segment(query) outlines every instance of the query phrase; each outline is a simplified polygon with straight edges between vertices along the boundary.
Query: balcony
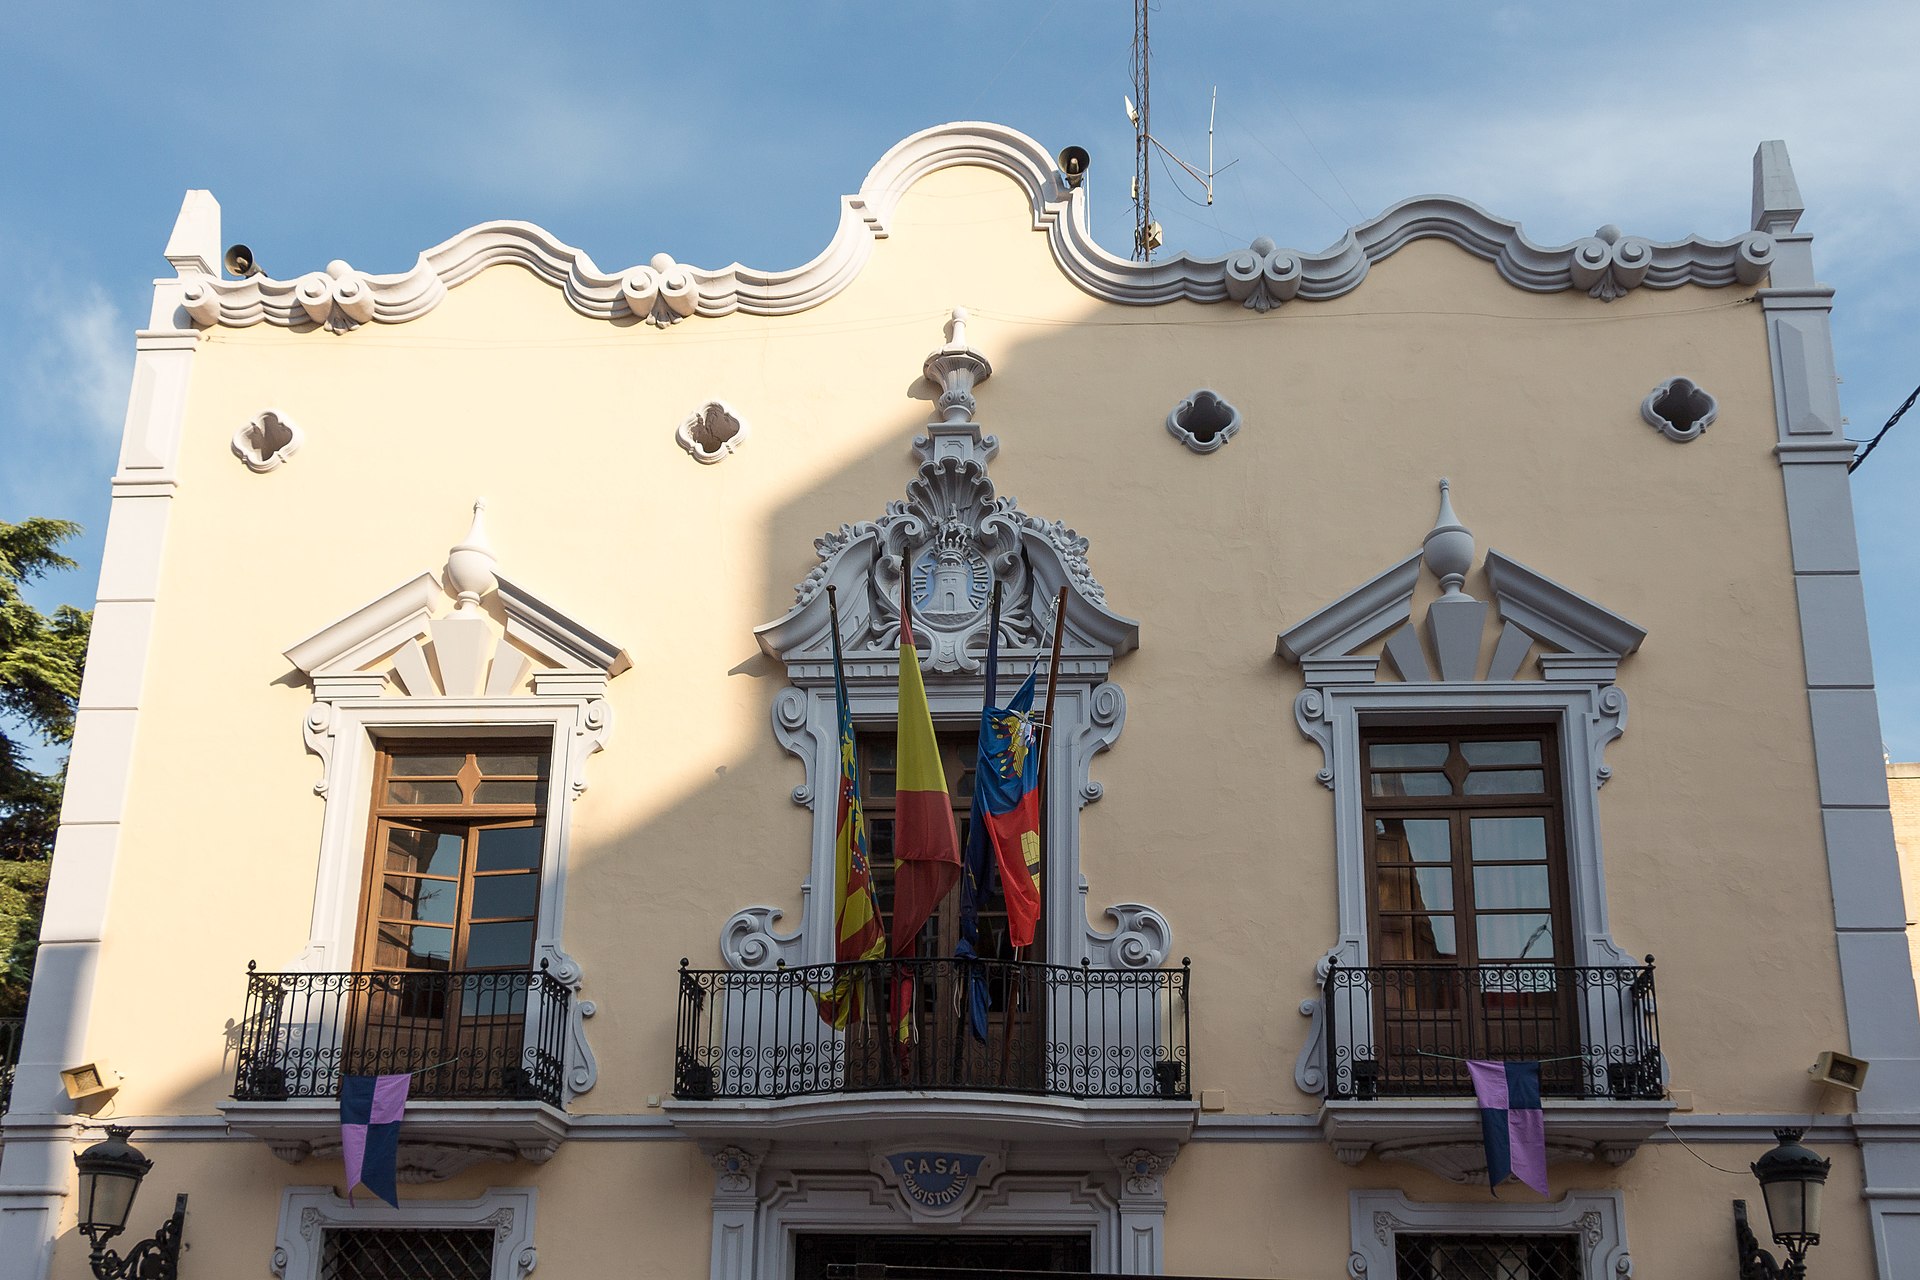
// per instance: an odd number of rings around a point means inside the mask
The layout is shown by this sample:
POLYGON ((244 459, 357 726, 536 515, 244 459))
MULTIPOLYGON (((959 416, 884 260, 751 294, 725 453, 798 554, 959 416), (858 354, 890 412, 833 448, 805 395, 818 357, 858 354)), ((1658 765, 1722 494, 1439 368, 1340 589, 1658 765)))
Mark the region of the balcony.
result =
POLYGON ((564 1108, 565 1040, 571 991, 545 971, 260 973, 250 966, 244 1019, 235 1028, 237 1047, 233 1101, 222 1108, 232 1129, 260 1137, 289 1162, 339 1154, 338 1092, 343 1075, 411 1074, 402 1138, 402 1180, 437 1180, 482 1159, 548 1159, 567 1132, 564 1108))
POLYGON ((1478 1113, 1466 1060, 1539 1062, 1550 1159, 1625 1162, 1673 1110, 1665 1097, 1651 956, 1643 966, 1482 965, 1329 966, 1324 987, 1327 1098, 1321 1113, 1321 1129, 1343 1161, 1355 1165, 1368 1154, 1418 1163, 1463 1182, 1482 1176, 1478 1113))
POLYGON ((19 1056, 20 1046, 24 1028, 24 1018, 0 1019, 0 1115, 4 1115, 8 1109, 14 1072, 19 1056))
POLYGON ((895 1128, 904 1134, 957 1125, 971 1135, 1102 1137, 1104 1131, 1184 1139, 1194 1113, 1189 1046, 1190 970, 1101 969, 1018 962, 940 958, 741 971, 680 969, 672 1118, 695 1136, 723 1137, 746 1125, 796 1136, 828 1136, 856 1123, 864 1137, 895 1128), (849 1004, 844 1026, 833 1025, 836 992, 849 1004), (905 1036, 890 1010, 904 1010, 905 1036))

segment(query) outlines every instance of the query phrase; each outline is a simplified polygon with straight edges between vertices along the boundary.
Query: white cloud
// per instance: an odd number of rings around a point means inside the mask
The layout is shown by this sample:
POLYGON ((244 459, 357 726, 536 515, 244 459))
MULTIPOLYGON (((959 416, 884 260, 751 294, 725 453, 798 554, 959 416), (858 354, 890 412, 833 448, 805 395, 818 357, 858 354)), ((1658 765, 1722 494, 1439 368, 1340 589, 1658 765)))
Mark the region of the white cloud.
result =
POLYGON ((13 353, 0 373, 0 438, 9 464, 0 470, 0 507, 95 521, 104 502, 106 478, 112 472, 127 403, 133 360, 132 328, 97 283, 56 284, 50 277, 9 295, 0 306, 0 343, 13 353))
POLYGON ((45 420, 72 424, 111 449, 117 446, 127 404, 134 352, 130 329, 99 285, 88 285, 59 299, 42 295, 41 304, 50 324, 28 355, 26 407, 45 420))

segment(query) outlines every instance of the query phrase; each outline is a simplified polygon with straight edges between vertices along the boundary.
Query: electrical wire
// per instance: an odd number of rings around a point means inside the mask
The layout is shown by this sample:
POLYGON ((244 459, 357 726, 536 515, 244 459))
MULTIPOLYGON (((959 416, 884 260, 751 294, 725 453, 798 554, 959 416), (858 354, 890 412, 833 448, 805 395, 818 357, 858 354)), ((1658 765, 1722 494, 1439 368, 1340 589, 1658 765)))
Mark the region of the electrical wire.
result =
POLYGON ((973 116, 982 99, 1004 74, 1011 64, 1027 46, 1041 27, 1045 25, 1058 5, 1059 0, 1053 0, 1041 17, 1030 27, 1025 37, 1017 44, 998 69, 976 92, 973 102, 968 105, 968 116, 973 116))
POLYGON ((1323 205, 1343 229, 1349 226, 1345 215, 1330 202, 1287 162, 1256 132, 1248 127, 1247 132, 1280 166, 1323 205))
POLYGON ((1848 469, 1849 474, 1859 468, 1903 415, 1920 399, 1920 385, 1914 390, 1891 416, 1880 430, 1866 445, 1864 449, 1849 462, 1848 469))
POLYGON ((1326 160, 1309 133, 1305 129, 1283 94, 1275 87, 1275 95, 1301 135, 1327 172, 1334 180, 1354 210, 1358 221, 1365 221, 1365 214, 1330 163, 1326 160))
POLYGON ((1683 1148, 1708 1167, 1720 1172, 1737 1176, 1746 1176, 1748 1171, 1729 1169, 1714 1164, 1692 1148, 1669 1122, 1663 1126, 1683 1148))

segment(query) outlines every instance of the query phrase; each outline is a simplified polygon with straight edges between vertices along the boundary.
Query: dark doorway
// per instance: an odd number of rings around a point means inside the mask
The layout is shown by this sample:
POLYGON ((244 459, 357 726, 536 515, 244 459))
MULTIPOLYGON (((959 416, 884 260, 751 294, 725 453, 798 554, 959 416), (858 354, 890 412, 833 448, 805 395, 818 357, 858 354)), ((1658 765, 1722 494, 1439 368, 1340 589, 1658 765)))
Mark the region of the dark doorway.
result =
POLYGON ((1029 1235, 803 1234, 796 1236, 794 1280, 824 1280, 829 1264, 880 1263, 885 1265, 1074 1272, 1091 1270, 1091 1237, 1083 1235, 1029 1235))

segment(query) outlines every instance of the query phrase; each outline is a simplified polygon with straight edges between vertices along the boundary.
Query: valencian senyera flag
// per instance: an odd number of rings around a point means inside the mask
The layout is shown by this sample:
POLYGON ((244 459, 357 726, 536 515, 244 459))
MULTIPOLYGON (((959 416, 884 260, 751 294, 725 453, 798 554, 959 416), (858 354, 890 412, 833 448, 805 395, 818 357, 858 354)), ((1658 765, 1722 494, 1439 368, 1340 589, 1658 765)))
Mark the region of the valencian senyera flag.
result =
MULTIPOLYGON (((959 879, 961 863, 954 818, 911 627, 910 573, 902 574, 894 843, 895 869, 892 950, 896 958, 917 955, 920 932, 959 879)), ((903 1045, 911 1038, 912 978, 904 971, 896 977, 893 1011, 897 1036, 903 1045)))
POLYGON ((1539 1062, 1498 1062, 1469 1060, 1467 1064, 1481 1113, 1489 1187, 1496 1188, 1511 1175, 1543 1196, 1548 1194, 1546 1148, 1539 1062))
POLYGON ((362 1185, 380 1199, 398 1209, 397 1192, 398 1139, 411 1077, 407 1073, 377 1076, 343 1076, 339 1093, 342 1148, 348 1202, 352 1204, 355 1185, 362 1185))
MULTIPOLYGON (((886 938, 871 875, 866 827, 859 791, 855 739, 841 661, 837 612, 833 624, 833 652, 838 719, 840 768, 836 823, 834 902, 836 961, 843 966, 885 958, 887 949, 886 938)), ((815 994, 821 1018, 838 1029, 861 1017, 866 971, 841 967, 830 991, 815 994)))

